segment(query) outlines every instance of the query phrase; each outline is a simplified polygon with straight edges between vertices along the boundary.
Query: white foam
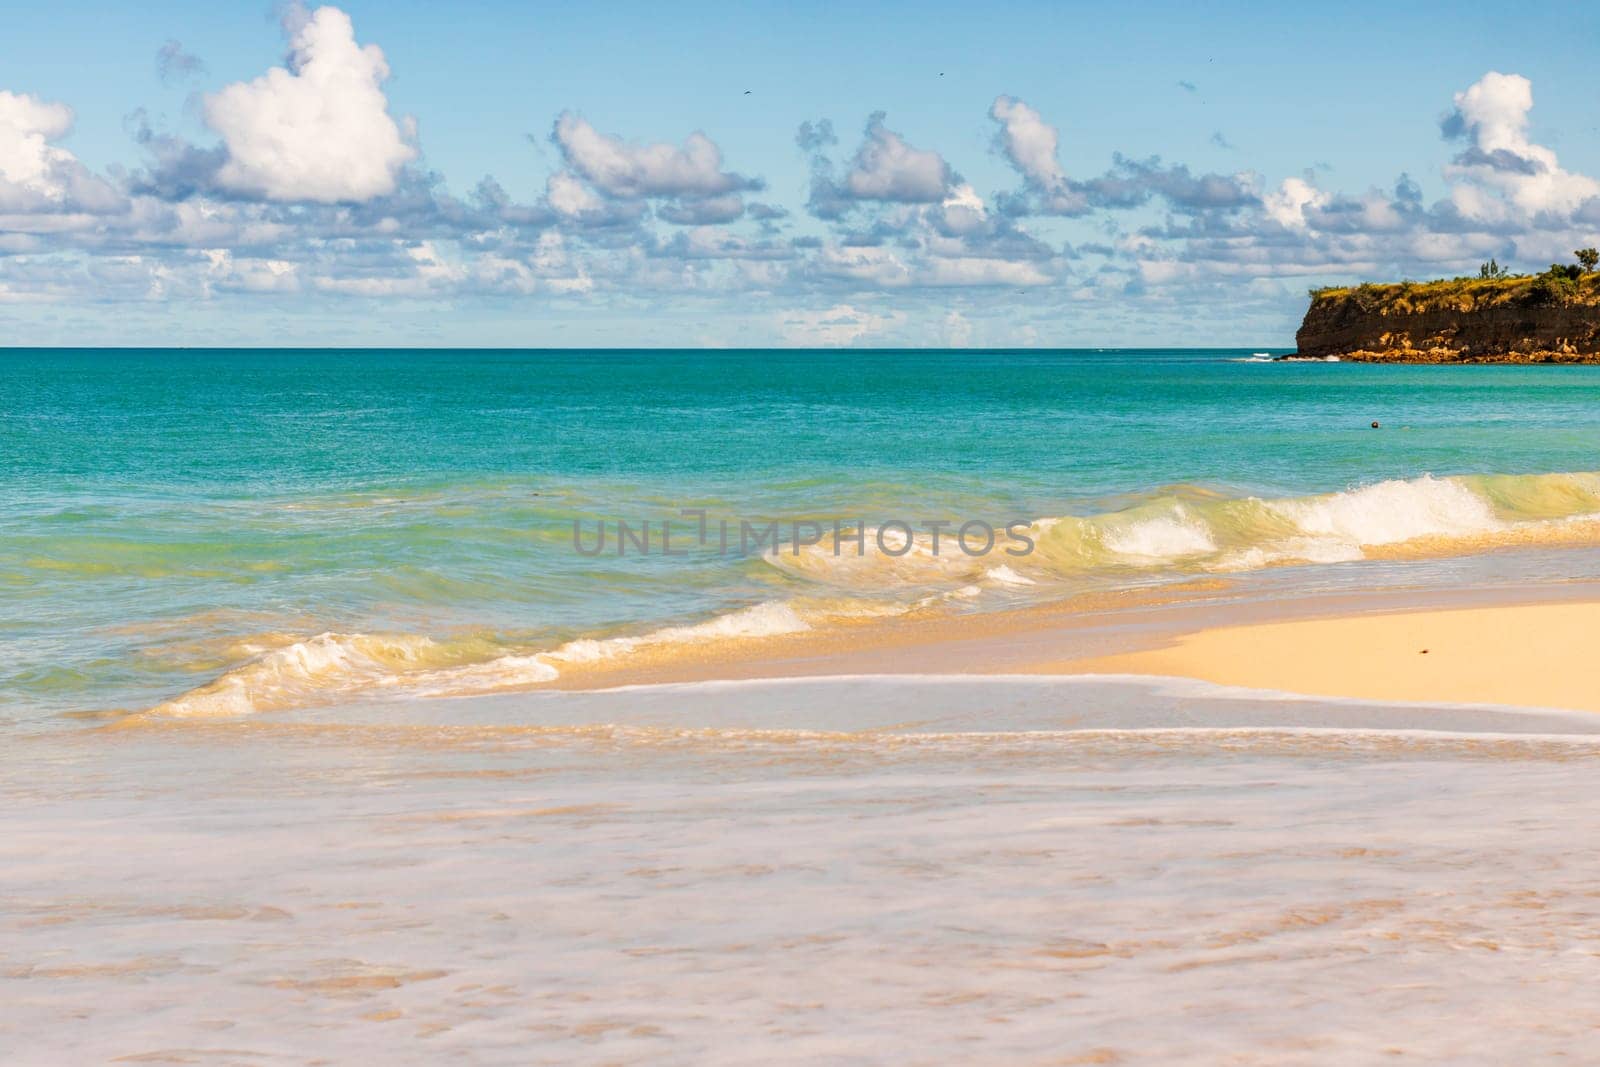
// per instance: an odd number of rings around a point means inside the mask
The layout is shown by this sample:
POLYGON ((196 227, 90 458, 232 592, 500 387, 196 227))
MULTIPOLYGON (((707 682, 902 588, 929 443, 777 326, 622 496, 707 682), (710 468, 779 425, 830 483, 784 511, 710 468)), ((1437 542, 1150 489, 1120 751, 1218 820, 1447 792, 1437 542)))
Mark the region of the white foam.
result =
POLYGON ((1210 570, 1227 573, 1258 570, 1281 563, 1329 564, 1351 562, 1363 559, 1364 555, 1359 545, 1326 538, 1296 537, 1266 545, 1252 546, 1224 554, 1214 563, 1209 565, 1210 570))
POLYGON ((1032 579, 1019 574, 1007 565, 999 565, 988 570, 985 574, 986 579, 1000 585, 1019 586, 1026 586, 1038 584, 1032 579))
POLYGON ((1389 545, 1427 536, 1456 536, 1494 531, 1506 525, 1495 517, 1490 502, 1456 479, 1438 479, 1425 475, 1419 479, 1386 481, 1322 497, 1266 501, 1267 506, 1308 534, 1335 538, 1354 545, 1389 545))
POLYGON ((559 677, 559 671, 545 660, 543 654, 503 656, 490 661, 428 672, 412 677, 395 677, 389 680, 390 684, 403 685, 417 696, 452 696, 484 693, 550 682, 559 677))
POLYGON ((668 627, 635 636, 622 636, 603 639, 579 639, 569 642, 550 652, 542 654, 542 659, 573 663, 593 663, 633 652, 643 648, 711 640, 744 639, 803 632, 812 628, 788 602, 770 601, 718 616, 697 624, 668 627))
POLYGON ((212 682, 151 708, 151 713, 176 717, 230 716, 300 703, 311 694, 340 694, 380 684, 405 665, 419 662, 426 652, 437 647, 431 639, 414 635, 382 636, 326 632, 262 654, 230 670, 212 682))
POLYGON ((1173 560, 1212 553, 1218 549, 1211 530, 1204 522, 1180 505, 1169 515, 1140 520, 1120 530, 1108 530, 1102 538, 1105 546, 1118 554, 1140 560, 1173 560))
POLYGON ((408 685, 420 686, 420 695, 469 696, 497 690, 542 684, 559 678, 561 664, 592 664, 620 658, 647 648, 720 640, 755 638, 807 631, 811 627, 787 602, 771 601, 711 618, 698 624, 662 628, 642 635, 575 639, 547 652, 503 656, 489 661, 430 673, 418 679, 407 679, 408 685))
POLYGON ((468 696, 547 683, 560 676, 560 665, 602 662, 648 648, 721 640, 746 639, 807 631, 811 627, 788 602, 771 601, 714 617, 701 623, 661 628, 642 635, 576 639, 546 652, 519 652, 468 663, 433 667, 445 650, 430 638, 414 635, 384 636, 324 633, 263 654, 228 671, 215 680, 150 709, 149 714, 175 717, 238 716, 260 711, 322 703, 363 691, 403 692, 417 696, 468 696))

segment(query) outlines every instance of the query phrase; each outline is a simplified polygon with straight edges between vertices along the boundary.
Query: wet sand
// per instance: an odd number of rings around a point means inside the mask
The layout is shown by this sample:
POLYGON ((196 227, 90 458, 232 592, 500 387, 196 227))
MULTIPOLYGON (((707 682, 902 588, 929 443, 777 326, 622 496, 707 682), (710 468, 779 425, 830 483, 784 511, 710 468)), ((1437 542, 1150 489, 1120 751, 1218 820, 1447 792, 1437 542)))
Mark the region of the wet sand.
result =
POLYGON ((1224 583, 1126 594, 1006 612, 870 621, 801 633, 670 648, 567 669, 553 687, 575 689, 718 680, 884 674, 1132 674, 1182 677, 1241 687, 1345 698, 1600 710, 1600 675, 1583 669, 1600 628, 1600 583, 1578 582, 1534 589, 1398 591, 1270 599, 1238 599, 1224 583))
POLYGON ((69 727, 16 738, 0 760, 0 1040, 13 1063, 730 1064, 756 1062, 1325 1064, 1390 1061, 1478 1064, 1581 1058, 1600 1019, 1593 995, 1595 899, 1594 815, 1578 803, 1600 763, 1600 717, 1242 698, 1198 683, 1035 676, 736 683, 387 703, 105 729, 69 727))

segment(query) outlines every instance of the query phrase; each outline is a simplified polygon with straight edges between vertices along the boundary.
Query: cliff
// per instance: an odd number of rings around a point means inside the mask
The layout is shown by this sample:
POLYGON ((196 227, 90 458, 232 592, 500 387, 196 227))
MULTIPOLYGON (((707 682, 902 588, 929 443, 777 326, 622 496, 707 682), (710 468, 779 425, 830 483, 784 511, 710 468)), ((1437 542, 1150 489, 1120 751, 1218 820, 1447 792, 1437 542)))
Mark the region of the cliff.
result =
POLYGON ((1296 338, 1298 352, 1290 358, 1329 358, 1367 362, 1451 363, 1600 363, 1600 272, 1573 279, 1553 278, 1549 275, 1362 286, 1316 290, 1296 338))

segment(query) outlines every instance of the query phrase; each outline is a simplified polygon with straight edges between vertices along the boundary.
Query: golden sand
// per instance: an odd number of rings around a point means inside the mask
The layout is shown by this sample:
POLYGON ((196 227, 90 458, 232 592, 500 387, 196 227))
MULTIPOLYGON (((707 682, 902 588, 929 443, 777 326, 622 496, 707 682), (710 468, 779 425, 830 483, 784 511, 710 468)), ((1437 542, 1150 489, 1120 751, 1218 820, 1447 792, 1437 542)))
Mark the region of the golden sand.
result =
POLYGON ((1222 684, 1309 694, 1382 700, 1496 704, 1600 710, 1600 671, 1595 668, 1600 630, 1600 603, 1582 602, 1369 614, 1219 627, 1182 635, 1165 647, 1059 664, 1060 671, 1184 676, 1222 684))
POLYGON ((1600 672, 1591 668, 1600 634, 1600 601, 1591 587, 1575 587, 1562 594, 1572 599, 1543 603, 1494 602, 1464 591, 1416 610, 1414 593, 1256 603, 1131 598, 1120 604, 1077 605, 931 619, 876 621, 849 628, 725 643, 565 673, 557 685, 564 688, 599 688, 625 684, 857 674, 1117 673, 1187 677, 1221 684, 1313 695, 1388 700, 1567 708, 1600 711, 1600 672))

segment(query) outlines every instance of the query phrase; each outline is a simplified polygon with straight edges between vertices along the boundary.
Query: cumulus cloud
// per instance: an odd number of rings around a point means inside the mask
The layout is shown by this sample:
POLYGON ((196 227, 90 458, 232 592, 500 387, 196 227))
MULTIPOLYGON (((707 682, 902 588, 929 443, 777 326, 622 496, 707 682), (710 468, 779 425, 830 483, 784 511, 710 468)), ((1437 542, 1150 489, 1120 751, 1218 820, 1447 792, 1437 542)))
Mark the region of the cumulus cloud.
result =
POLYGON ((1069 181, 1059 159, 1059 133, 1038 111, 1019 99, 1003 95, 996 98, 989 109, 989 117, 1001 126, 995 137, 995 146, 1025 181, 1027 196, 1007 198, 1008 209, 1015 214, 1042 214, 1072 216, 1085 214, 1090 208, 1089 198, 1069 181))
POLYGON ((1024 180, 1025 193, 1001 198, 1007 213, 1079 216, 1096 209, 1127 209, 1140 207, 1159 195, 1174 209, 1188 212, 1237 209, 1257 202, 1251 175, 1194 174, 1184 165, 1167 165, 1154 156, 1141 160, 1115 154, 1112 166, 1099 176, 1083 180, 1069 178, 1059 160, 1059 132, 1033 108, 1015 97, 999 96, 992 104, 988 116, 1000 126, 994 145, 1024 180))
POLYGON ((1059 135, 1055 127, 1044 121, 1039 112, 1020 100, 1003 95, 996 98, 989 111, 990 118, 1002 126, 996 137, 997 146, 1028 183, 1041 190, 1052 190, 1065 183, 1065 174, 1058 159, 1059 135))
POLYGON ((1318 189, 1305 179, 1291 177, 1283 181, 1277 189, 1263 197, 1263 209, 1267 217, 1286 229, 1304 231, 1310 227, 1306 212, 1326 204, 1329 199, 1328 194, 1318 189))
POLYGON ((861 144, 840 170, 827 151, 838 141, 828 120, 802 124, 795 143, 809 155, 812 175, 808 211, 831 228, 830 236, 794 275, 815 284, 850 291, 860 290, 1039 284, 1054 276, 1054 250, 1018 228, 1013 218, 995 208, 938 153, 917 148, 887 126, 882 112, 868 118, 861 144))
POLYGON ((1024 180, 1025 195, 1004 197, 1004 207, 1013 215, 1035 214, 1077 216, 1095 209, 1126 209, 1140 207, 1158 195, 1179 211, 1232 210, 1257 202, 1250 175, 1192 174, 1186 165, 1166 165, 1156 156, 1141 160, 1114 155, 1112 167, 1099 176, 1084 180, 1070 178, 1059 161, 1059 132, 1038 111, 1015 97, 999 96, 992 104, 988 116, 1000 126, 994 145, 1024 180))
MULTIPOLYGON (((763 180, 726 170, 721 149, 704 132, 692 132, 680 145, 668 142, 632 143, 602 132, 576 113, 564 112, 554 122, 551 139, 560 152, 563 166, 547 182, 545 202, 566 229, 587 233, 589 239, 615 243, 627 239, 641 252, 660 248, 646 223, 651 218, 676 226, 699 227, 731 224, 746 216, 745 192, 764 188, 763 180)), ((772 208, 764 206, 756 217, 770 226, 776 216, 772 208)))
POLYGON ((10 184, 57 200, 65 193, 60 173, 76 162, 71 152, 52 144, 70 132, 74 119, 72 109, 64 104, 47 102, 32 96, 0 91, 0 178, 10 184))
POLYGON ((1458 183, 1452 193, 1452 202, 1466 218, 1499 222, 1509 217, 1530 218, 1544 214, 1568 217, 1587 201, 1600 196, 1600 181, 1562 169, 1553 150, 1529 140, 1528 122, 1533 103, 1532 82, 1519 75, 1490 72, 1467 89, 1454 95, 1454 109, 1441 124, 1446 137, 1467 142, 1446 173, 1458 183))
POLYGON ((885 113, 877 112, 868 117, 862 141, 840 176, 827 150, 838 143, 829 120, 803 123, 796 134, 796 144, 809 156, 811 175, 808 211, 819 219, 838 222, 864 205, 917 205, 938 204, 947 199, 961 179, 938 152, 914 147, 885 124, 885 113))
POLYGON ((290 293, 298 291, 301 285, 298 265, 288 260, 237 256, 230 249, 218 248, 204 250, 207 263, 207 282, 214 291, 236 291, 254 293, 290 293))
POLYGON ((390 72, 379 46, 358 44, 349 15, 329 5, 294 20, 287 67, 272 68, 253 81, 234 83, 205 99, 204 120, 222 138, 227 155, 215 177, 220 186, 235 193, 280 201, 342 202, 366 200, 393 192, 400 169, 418 155, 405 130, 390 116, 382 85, 390 72))
POLYGON ((0 225, 0 233, 7 229, 54 232, 94 225, 92 216, 118 211, 125 206, 124 200, 110 184, 91 174, 71 152, 55 143, 69 134, 75 118, 72 109, 64 104, 45 101, 30 95, 0 90, 0 211, 18 216, 0 225))
POLYGON ((924 284, 939 287, 1029 287, 1049 284, 1053 280, 1051 275, 1032 262, 1016 261, 993 257, 938 257, 931 260, 922 280, 924 284))
MULTIPOLYGON (((147 166, 95 176, 65 147, 74 116, 66 105, 0 90, 0 301, 250 299, 282 294, 299 301, 521 297, 579 301, 587 293, 781 301, 813 308, 766 319, 771 335, 806 344, 941 340, 957 344, 974 333, 955 290, 979 290, 998 307, 1014 291, 1036 291, 1028 303, 1042 315, 1071 301, 1118 309, 1196 306, 1203 300, 1286 307, 1300 299, 1296 275, 1328 280, 1467 272, 1488 256, 1530 267, 1600 238, 1600 183, 1562 168, 1552 151, 1529 138, 1532 86, 1516 75, 1491 74, 1455 96, 1432 193, 1405 174, 1388 187, 1339 191, 1324 177, 1209 173, 1154 156, 1113 155, 1109 166, 1074 171, 1058 129, 1026 101, 1001 95, 988 106, 995 151, 1017 175, 996 189, 963 179, 937 146, 913 145, 876 112, 843 151, 830 121, 805 122, 794 137, 809 166, 809 219, 794 218, 795 203, 747 201, 765 183, 731 168, 717 142, 699 131, 679 140, 630 141, 601 131, 572 110, 553 118, 551 138, 560 155, 531 202, 520 204, 492 177, 458 197, 417 162, 413 135, 388 113, 382 52, 358 45, 348 18, 334 8, 290 11, 288 65, 208 98, 204 114, 221 141, 199 145, 153 129, 141 111, 126 122, 147 166)), ((983 317, 984 341, 1020 337, 1023 324, 983 317)), ((164 51, 176 77, 187 54, 175 43, 164 51)), ((974 102, 969 125, 983 124, 981 104, 974 102)))
POLYGON ((681 146, 668 143, 630 144, 617 137, 603 134, 582 117, 564 112, 555 122, 552 138, 570 169, 604 193, 618 198, 685 197, 714 197, 742 190, 762 188, 762 182, 723 170, 722 152, 710 138, 698 131, 689 135, 681 146))
POLYGON ((902 288, 911 285, 915 279, 914 268, 895 250, 876 246, 831 245, 818 249, 811 266, 818 276, 853 283, 856 287, 873 288, 902 288))
POLYGON ((562 216, 574 218, 603 210, 605 201, 576 175, 566 171, 557 171, 547 180, 546 197, 551 207, 562 216))
POLYGON ((949 236, 966 236, 984 233, 990 228, 990 217, 988 207, 972 185, 963 183, 950 191, 940 204, 937 212, 930 213, 929 217, 941 232, 949 236))
POLYGON ((943 200, 956 180, 954 172, 936 151, 916 149, 884 124, 885 114, 879 111, 869 118, 862 143, 843 184, 854 198, 910 203, 929 203, 943 200))
POLYGON ((1258 199, 1251 174, 1226 175, 1215 173, 1193 174, 1186 165, 1168 165, 1155 155, 1141 161, 1118 155, 1114 156, 1112 166, 1102 176, 1073 184, 1093 206, 1113 208, 1137 207, 1159 195, 1173 208, 1185 211, 1232 210, 1256 203, 1258 199))

